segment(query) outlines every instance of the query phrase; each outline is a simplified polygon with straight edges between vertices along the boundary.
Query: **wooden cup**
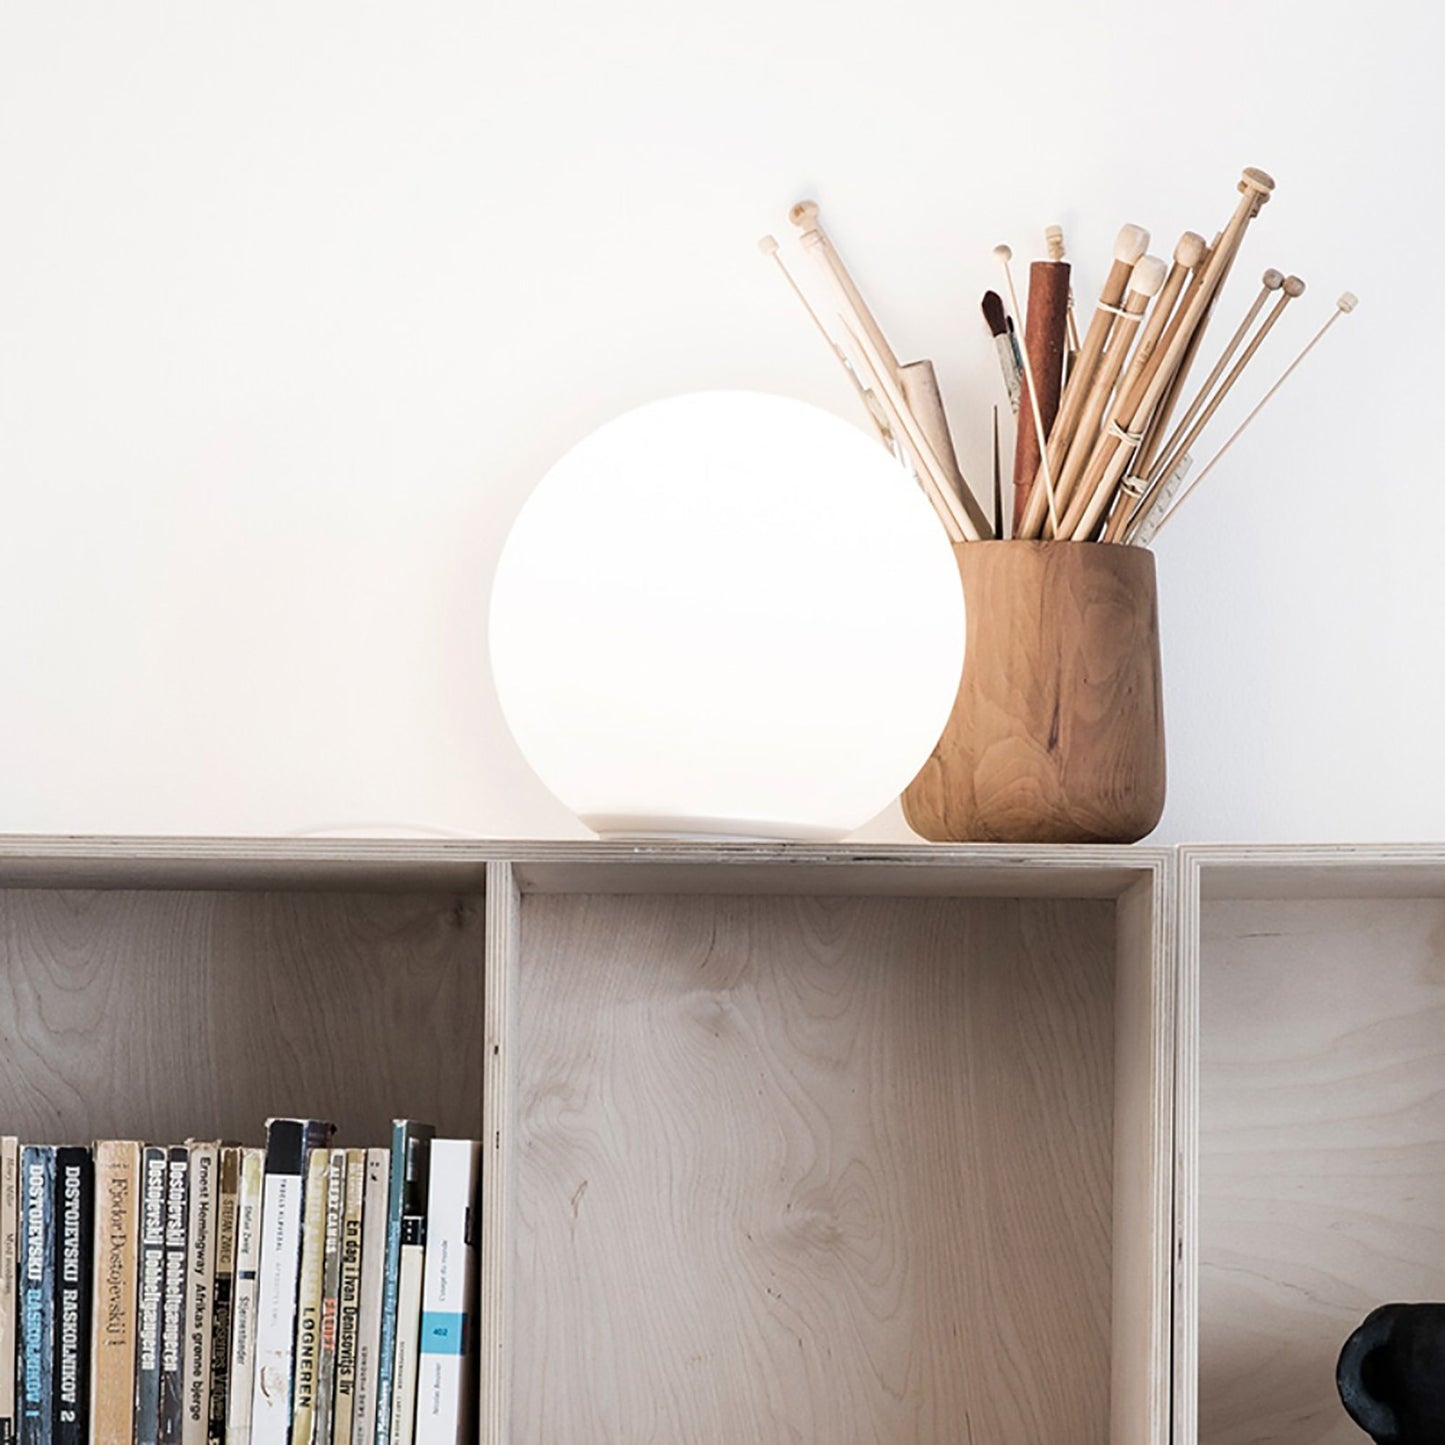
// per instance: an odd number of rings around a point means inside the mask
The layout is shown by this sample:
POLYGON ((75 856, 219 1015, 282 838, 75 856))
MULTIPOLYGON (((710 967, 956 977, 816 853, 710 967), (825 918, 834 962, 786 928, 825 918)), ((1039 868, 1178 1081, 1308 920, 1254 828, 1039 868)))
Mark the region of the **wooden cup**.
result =
POLYGON ((967 613, 967 647, 961 684, 952 715, 929 760, 902 796, 904 816, 915 831, 931 841, 1127 843, 1151 833, 1162 813, 1165 796, 1165 756, 1154 556, 1145 549, 1088 542, 1016 540, 955 544, 967 613))

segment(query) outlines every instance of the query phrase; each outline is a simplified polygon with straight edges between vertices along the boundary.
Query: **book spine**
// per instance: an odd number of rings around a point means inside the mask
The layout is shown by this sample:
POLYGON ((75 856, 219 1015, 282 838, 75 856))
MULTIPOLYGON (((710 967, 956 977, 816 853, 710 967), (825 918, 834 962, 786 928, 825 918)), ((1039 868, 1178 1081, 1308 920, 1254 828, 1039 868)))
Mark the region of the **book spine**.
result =
POLYGON ((325 1219, 325 1238, 323 1251, 316 1400, 316 1418, 314 1437, 322 1445, 330 1445, 334 1409, 341 1257, 341 1232, 346 1188, 347 1150, 333 1149, 329 1158, 325 1219))
POLYGON ((345 1152, 345 1189, 342 1213, 337 1319, 336 1370, 331 1441, 336 1445, 350 1445, 353 1428, 363 1249, 363 1209, 366 1174, 366 1150, 350 1149, 345 1152))
POLYGON ((434 1137, 434 1128, 408 1120, 396 1120, 393 1124, 390 1172, 390 1191, 386 1231, 386 1248, 377 1372, 375 1445, 390 1445, 393 1394, 392 1383, 395 1358, 402 1219, 402 1197, 409 1145, 413 1139, 434 1137))
POLYGON ((464 1140, 437 1140, 431 1144, 415 1437, 416 1445, 460 1445, 475 1435, 473 1380, 476 1350, 475 1305, 477 1264, 478 1196, 481 1144, 464 1140))
POLYGON ((180 1445, 184 1405, 185 1307, 186 1300, 189 1187, 189 1149, 186 1145, 171 1146, 167 1153, 164 1267, 161 1315, 161 1350, 157 1418, 157 1445, 180 1445))
POLYGON ((256 1321, 254 1382, 252 1391, 251 1436, 252 1445, 290 1445, 293 1381, 306 1165, 311 1151, 327 1143, 333 1126, 312 1120, 275 1119, 268 1121, 256 1321))
POLYGON ((351 1445, 374 1445, 376 1423, 381 1323, 390 1198, 390 1152, 385 1148, 367 1148, 362 1223, 362 1260, 358 1306, 356 1364, 351 1445))
POLYGON ((419 1341, 418 1336, 423 1285, 425 1224, 423 1220, 410 1218, 404 1221, 398 1284, 398 1314, 392 1386, 392 1409, 390 1438, 393 1445, 412 1445, 414 1428, 419 1360, 419 1341))
POLYGON ((19 1323, 21 1367, 18 1383, 21 1445, 50 1445, 52 1429, 53 1312, 54 1299, 53 1238, 54 1149, 47 1146, 25 1146, 21 1160, 21 1228, 19 1244, 19 1323))
POLYGON ((99 1141, 95 1146, 95 1217, 91 1370, 91 1445, 132 1445, 134 1426, 134 1369, 136 1353, 141 1175, 141 1145, 132 1141, 99 1141))
POLYGON ((236 1235, 241 1149, 234 1145, 225 1145, 217 1153, 216 1253, 212 1296, 210 1374, 207 1390, 207 1421, 206 1438, 209 1445, 225 1445, 226 1406, 230 1364, 231 1328, 236 1248, 236 1235))
POLYGON ((216 1208, 219 1161, 219 1143, 194 1142, 188 1146, 188 1174, 189 1202, 186 1249, 185 1342, 183 1366, 183 1411, 181 1435, 182 1445, 206 1445, 209 1427, 209 1406, 216 1244, 216 1208))
POLYGON ((312 1152, 308 1161, 298 1294, 293 1386, 292 1445, 311 1445, 314 1439, 319 1357, 321 1304, 330 1155, 329 1150, 317 1149, 312 1152))
POLYGON ((16 1381, 18 1365, 17 1347, 19 1196, 20 1158, 18 1140, 13 1136, 4 1136, 0 1141, 0 1445, 14 1445, 17 1429, 16 1381))
POLYGON ((135 1445, 156 1445, 158 1414, 162 1304, 164 1289, 167 1151, 159 1146, 148 1146, 143 1150, 140 1248, 135 1409, 135 1445))
POLYGON ((54 1441, 59 1445, 87 1445, 90 1423, 90 1361, 94 1185, 93 1162, 89 1147, 62 1147, 55 1152, 55 1338, 53 1392, 54 1441))
POLYGON ((391 1445, 413 1445, 419 1359, 419 1336, 426 1236, 427 1195, 431 1138, 417 1134, 407 1140, 398 1277, 394 1359, 391 1396, 391 1445))
POLYGON ((252 1400, 255 1372, 255 1338, 263 1220, 264 1150, 247 1146, 241 1153, 237 1205, 235 1274, 233 1292, 229 1397, 226 1404, 226 1445, 249 1445, 251 1434, 252 1400))

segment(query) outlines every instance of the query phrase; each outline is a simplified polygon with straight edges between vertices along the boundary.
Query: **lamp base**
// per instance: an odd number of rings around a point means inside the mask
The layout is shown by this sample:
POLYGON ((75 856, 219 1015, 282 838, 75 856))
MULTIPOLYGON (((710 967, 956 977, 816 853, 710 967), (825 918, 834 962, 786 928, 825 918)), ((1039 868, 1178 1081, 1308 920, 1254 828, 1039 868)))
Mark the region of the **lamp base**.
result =
POLYGON ((819 825, 772 820, 607 814, 581 816, 581 822, 609 841, 643 841, 745 843, 790 841, 816 843, 841 841, 846 831, 819 825))

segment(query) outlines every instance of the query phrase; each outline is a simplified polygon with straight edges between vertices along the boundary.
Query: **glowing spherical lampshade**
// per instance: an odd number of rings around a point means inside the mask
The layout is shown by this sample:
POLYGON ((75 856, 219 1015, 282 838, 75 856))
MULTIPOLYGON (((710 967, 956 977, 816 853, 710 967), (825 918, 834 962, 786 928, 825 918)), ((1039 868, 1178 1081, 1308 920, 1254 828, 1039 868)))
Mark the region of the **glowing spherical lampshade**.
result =
POLYGON ((742 392, 707 392, 654 402, 614 419, 562 456, 528 499, 503 549, 492 594, 490 636, 493 674, 505 717, 524 755, 542 779, 586 824, 602 834, 824 839, 840 838, 888 805, 921 767, 942 732, 960 683, 965 620, 958 571, 945 533, 923 495, 879 443, 828 412, 786 398, 742 392))

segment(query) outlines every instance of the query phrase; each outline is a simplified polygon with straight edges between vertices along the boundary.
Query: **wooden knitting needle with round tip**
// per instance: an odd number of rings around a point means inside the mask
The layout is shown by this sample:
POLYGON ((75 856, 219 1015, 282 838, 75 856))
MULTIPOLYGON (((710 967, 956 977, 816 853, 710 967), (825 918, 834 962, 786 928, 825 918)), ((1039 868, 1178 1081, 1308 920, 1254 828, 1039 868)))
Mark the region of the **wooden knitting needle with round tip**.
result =
MULTIPOLYGON (((1161 478, 1173 475, 1263 342, 1289 302, 1305 292, 1305 283, 1295 275, 1284 278, 1277 301, 1240 357, 1176 447, 1166 450, 1157 469, 1161 478)), ((1117 507, 1105 533, 1105 541, 1122 542, 1136 522, 1141 525, 1158 503, 1162 491, 1155 488, 1129 507, 1117 507)))
POLYGON ((1130 398, 1137 396, 1141 380, 1165 333, 1166 326, 1175 313, 1176 304, 1192 270, 1198 266, 1207 249, 1203 236, 1187 231, 1181 235, 1174 252, 1173 262, 1148 319, 1140 333, 1128 370, 1118 388, 1119 406, 1127 405, 1130 398))
MULTIPOLYGON (((1164 328, 1177 316, 1176 305, 1191 272, 1197 272, 1209 252, 1208 245, 1198 231, 1185 231, 1176 244, 1169 276, 1142 331, 1124 380, 1118 384, 1118 401, 1110 420, 1113 425, 1123 425, 1123 417, 1130 405, 1139 395, 1146 373, 1160 344, 1168 344, 1170 332, 1164 328)), ((1129 483, 1127 470, 1123 480, 1129 483)))
MULTIPOLYGON (((1133 400, 1137 398, 1148 369, 1159 346, 1171 334, 1165 327, 1176 318, 1176 305, 1191 273, 1197 271, 1208 252, 1207 242, 1197 232, 1185 231, 1177 242, 1168 276, 1140 335, 1127 372, 1117 388, 1115 405, 1108 426, 1121 426, 1133 400)), ((1134 495, 1142 493, 1143 485, 1132 480, 1127 471, 1121 484, 1134 495)))
POLYGON ((896 375, 899 367, 898 360, 839 255, 818 219, 819 209, 816 201, 802 200, 790 209, 789 220, 800 229, 800 242, 828 276, 843 299, 845 316, 851 316, 852 328, 868 340, 873 350, 892 375, 896 375))
POLYGON ((864 385, 846 354, 836 343, 779 253, 779 242, 771 235, 766 235, 758 241, 759 250, 774 260, 779 270, 843 369, 862 402, 882 441, 891 448, 895 445, 894 439, 875 396, 864 385))
MULTIPOLYGON (((1041 400, 1027 345, 1022 350, 1023 372, 1028 395, 1028 410, 1032 418, 1040 456, 1046 492, 1046 502, 1051 523, 1057 528, 1057 505, 1053 473, 1047 454, 1047 441, 1043 429, 1041 400)), ((999 260, 1003 270, 1010 301, 1017 316, 1020 312, 1010 265, 1012 254, 1011 247, 1001 244, 994 248, 994 257, 999 260)))
POLYGON ((1337 300, 1336 309, 1210 460, 1178 497, 1155 529, 1155 537, 1175 515, 1191 493, 1221 459, 1234 443, 1339 317, 1354 310, 1359 300, 1353 293, 1345 292, 1337 300))
POLYGON ((1085 471, 1098 442, 1106 411, 1149 303, 1160 291, 1166 279, 1166 264, 1158 257, 1146 255, 1134 266, 1121 315, 1114 324, 1063 468, 1058 480, 1058 505, 1064 512, 1063 525, 1066 536, 1085 499, 1076 499, 1077 482, 1085 471))
POLYGON ((1161 474, 1172 472, 1183 454, 1189 451, 1207 423, 1217 411, 1220 404, 1238 379, 1290 302, 1305 293, 1306 286, 1301 278, 1292 275, 1284 278, 1278 298, 1234 365, 1225 376, 1180 441, 1165 450, 1160 466, 1161 474))
MULTIPOLYGON (((1099 300, 1065 388, 1044 455, 1052 475, 1058 475, 1080 419, 1096 369, 1115 320, 1115 310, 1123 299, 1134 265, 1147 250, 1150 234, 1142 227, 1127 223, 1117 235, 1113 255, 1113 262, 1101 290, 1099 300)), ((1047 498, 1035 481, 1022 519, 1015 519, 1015 537, 1038 538, 1047 510, 1047 498)))
MULTIPOLYGON (((1178 394, 1203 329, 1207 326, 1213 304, 1211 299, 1195 329, 1167 387, 1147 426, 1145 436, 1136 453, 1130 471, 1143 475, 1157 449, 1163 427, 1177 402, 1178 394)), ((1210 261, 1223 238, 1223 232, 1216 234, 1212 244, 1204 251, 1159 348, 1161 355, 1167 353, 1192 308, 1195 298, 1203 289, 1204 276, 1210 261)), ((1215 296, 1223 282, 1222 278, 1215 288, 1215 296)))
POLYGON ((1081 484, 1091 500, 1073 535, 1075 540, 1087 540, 1112 502, 1117 484, 1130 460, 1144 427, 1172 376, 1187 343, 1198 324, 1222 274, 1241 241, 1243 233, 1256 211, 1258 195, 1272 190, 1274 181, 1264 173, 1250 167, 1242 174, 1242 196, 1206 266, 1192 300, 1181 314, 1179 327, 1146 374, 1148 380, 1124 430, 1129 444, 1112 435, 1105 439, 1109 445, 1097 454, 1081 484))
MULTIPOLYGON (((1203 339, 1238 255, 1243 236, 1241 228, 1226 249, 1227 254, 1204 307, 1173 370, 1159 403, 1148 420, 1143 437, 1130 470, 1141 476, 1147 476, 1158 455, 1169 421, 1182 396, 1187 379, 1201 348, 1203 339)), ((1270 190, 1259 188, 1262 180, 1274 184, 1265 173, 1249 168, 1236 187, 1243 194, 1251 190, 1256 197, 1248 219, 1256 217, 1269 198, 1270 190)), ((1224 245, 1225 238, 1222 232, 1215 240, 1210 256, 1224 245)))
MULTIPOLYGON (((1106 426, 1101 432, 1105 414, 1127 357, 1131 341, 1151 300, 1159 294, 1165 282, 1168 269, 1161 257, 1145 256, 1136 266, 1124 308, 1127 314, 1116 325, 1105 360, 1098 371, 1094 391, 1069 456, 1070 475, 1074 484, 1085 474, 1093 457, 1110 435, 1106 426)), ((1090 493, 1073 484, 1061 529, 1056 535, 1066 537, 1071 535, 1090 500, 1090 493)), ((1122 391, 1111 420, 1117 422, 1117 412, 1122 400, 1122 391)))
POLYGON ((1274 267, 1263 272, 1261 288, 1234 334, 1183 416, 1173 431, 1158 450, 1160 460, 1150 467, 1147 478, 1151 483, 1166 471, 1172 471, 1172 467, 1166 467, 1163 460, 1178 450, 1177 441, 1188 429, 1231 360, 1257 316, 1272 293, 1281 289, 1286 283, 1286 277, 1274 267))

